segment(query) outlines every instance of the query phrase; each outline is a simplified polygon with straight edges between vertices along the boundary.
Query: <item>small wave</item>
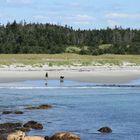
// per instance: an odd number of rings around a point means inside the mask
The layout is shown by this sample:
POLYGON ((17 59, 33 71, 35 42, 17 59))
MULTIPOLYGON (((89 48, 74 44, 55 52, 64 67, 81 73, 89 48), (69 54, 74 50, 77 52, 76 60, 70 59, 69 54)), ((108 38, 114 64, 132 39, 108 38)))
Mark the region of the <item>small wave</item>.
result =
MULTIPOLYGON (((92 87, 88 86, 90 87, 0 87, 0 89, 24 89, 22 90, 26 89, 24 90, 29 89, 90 89, 94 88, 92 89, 99 88, 103 88, 105 87, 92 87)), ((108 87, 107 87, 106 88, 110 88, 108 87)))
POLYGON ((13 86, 9 87, 5 86, 1 86, 0 89, 17 89, 21 90, 19 89, 23 90, 30 89, 28 90, 33 89, 99 89, 110 88, 108 89, 113 88, 135 88, 133 87, 138 88, 140 88, 140 85, 92 85, 94 86, 88 85, 90 86, 49 86, 43 87, 45 86, 41 86, 35 87, 37 86, 23 86, 25 87, 21 86, 13 86))

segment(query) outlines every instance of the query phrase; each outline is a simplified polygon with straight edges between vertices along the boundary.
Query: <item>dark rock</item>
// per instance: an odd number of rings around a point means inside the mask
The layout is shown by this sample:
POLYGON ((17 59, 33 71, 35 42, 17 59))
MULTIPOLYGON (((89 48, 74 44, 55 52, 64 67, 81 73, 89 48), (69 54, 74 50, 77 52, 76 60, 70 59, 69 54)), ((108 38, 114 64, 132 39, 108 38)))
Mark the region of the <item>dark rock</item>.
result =
POLYGON ((27 109, 31 110, 40 109, 48 109, 52 108, 52 106, 47 104, 45 104, 35 107, 29 107, 25 109, 27 109))
POLYGON ((112 131, 112 129, 108 127, 103 127, 98 130, 98 131, 102 133, 111 133, 112 131))
POLYGON ((22 126, 26 128, 37 129, 43 129, 43 125, 37 122, 33 121, 30 121, 26 123, 22 126))
POLYGON ((63 133, 57 133, 53 135, 50 139, 51 140, 80 140, 80 137, 74 134, 70 133, 66 133, 62 132, 63 133))
POLYGON ((52 108, 52 106, 47 104, 43 104, 45 105, 41 105, 37 108, 40 109, 47 109, 52 108))
POLYGON ((18 114, 23 114, 23 112, 21 111, 13 111, 15 112, 11 111, 3 111, 2 114, 15 114, 20 115, 18 114))
POLYGON ((3 111, 2 114, 12 114, 12 111, 3 111))
POLYGON ((22 114, 24 113, 21 111, 16 111, 13 113, 19 115, 22 114))
POLYGON ((0 124, 0 134, 5 134, 13 132, 20 129, 22 126, 22 124, 20 123, 2 123, 4 124, 0 124))
POLYGON ((23 125, 20 123, 2 123, 4 124, 0 124, 0 129, 5 129, 14 128, 21 127, 23 125))
POLYGON ((50 137, 49 136, 45 136, 45 140, 50 140, 50 137))

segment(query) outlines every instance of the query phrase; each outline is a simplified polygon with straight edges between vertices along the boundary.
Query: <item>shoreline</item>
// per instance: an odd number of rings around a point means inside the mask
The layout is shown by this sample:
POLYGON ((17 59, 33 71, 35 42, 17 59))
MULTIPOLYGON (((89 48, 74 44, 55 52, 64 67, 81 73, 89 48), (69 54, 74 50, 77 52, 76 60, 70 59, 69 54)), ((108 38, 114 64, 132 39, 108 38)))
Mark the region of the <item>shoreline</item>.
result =
POLYGON ((88 82, 101 83, 106 84, 111 83, 115 84, 126 83, 130 81, 140 79, 140 66, 127 66, 123 67, 115 66, 110 67, 104 66, 90 66, 78 67, 70 66, 72 67, 58 66, 41 68, 39 67, 29 67, 29 66, 25 68, 19 67, 17 68, 11 67, 3 69, 4 68, 0 68, 0 83, 13 82, 23 81, 30 80, 43 80, 47 79, 45 77, 46 72, 48 72, 48 80, 59 80, 60 76, 64 76, 65 78, 65 80, 71 80, 83 82, 88 82))

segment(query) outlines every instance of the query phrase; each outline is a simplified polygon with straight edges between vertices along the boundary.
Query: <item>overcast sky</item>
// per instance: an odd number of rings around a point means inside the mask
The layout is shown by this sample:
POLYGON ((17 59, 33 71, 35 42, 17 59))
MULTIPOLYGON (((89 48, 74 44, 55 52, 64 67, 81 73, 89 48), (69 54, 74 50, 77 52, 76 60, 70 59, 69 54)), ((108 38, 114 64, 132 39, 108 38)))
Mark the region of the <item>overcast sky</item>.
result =
POLYGON ((82 29, 105 28, 108 26, 110 27, 114 27, 116 25, 121 26, 125 28, 127 27, 134 28, 140 28, 140 0, 0 0, 0 23, 4 24, 10 21, 10 22, 14 20, 20 21, 25 19, 27 22, 31 22, 52 23, 64 25, 67 24, 74 27, 75 29, 80 28, 82 29))

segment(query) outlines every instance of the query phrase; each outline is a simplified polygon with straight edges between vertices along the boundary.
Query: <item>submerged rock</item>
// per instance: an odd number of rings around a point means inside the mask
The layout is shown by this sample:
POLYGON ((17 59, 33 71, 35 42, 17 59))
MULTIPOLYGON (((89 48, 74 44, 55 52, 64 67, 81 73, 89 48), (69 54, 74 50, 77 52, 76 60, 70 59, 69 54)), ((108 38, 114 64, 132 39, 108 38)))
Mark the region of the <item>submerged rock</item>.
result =
MULTIPOLYGON (((80 137, 77 135, 70 133, 60 132, 62 133, 57 133, 53 135, 50 139, 51 140, 80 140, 80 137)), ((47 139, 46 138, 46 140, 47 140, 47 139)))
POLYGON ((47 104, 45 104, 35 107, 29 107, 25 109, 27 109, 31 110, 40 109, 48 109, 52 108, 52 106, 47 104))
POLYGON ((98 130, 98 131, 102 133, 111 133, 112 131, 112 129, 108 127, 103 127, 98 130))
POLYGON ((13 113, 19 115, 22 114, 24 113, 21 111, 16 111, 13 113))
POLYGON ((26 128, 37 129, 38 130, 39 129, 43 129, 43 125, 37 122, 33 121, 30 121, 26 123, 22 126, 26 128))
POLYGON ((4 111, 1 113, 5 115, 8 114, 15 114, 20 115, 18 114, 23 114, 23 112, 21 111, 4 111))
POLYGON ((2 114, 12 114, 12 111, 3 111, 2 114))

